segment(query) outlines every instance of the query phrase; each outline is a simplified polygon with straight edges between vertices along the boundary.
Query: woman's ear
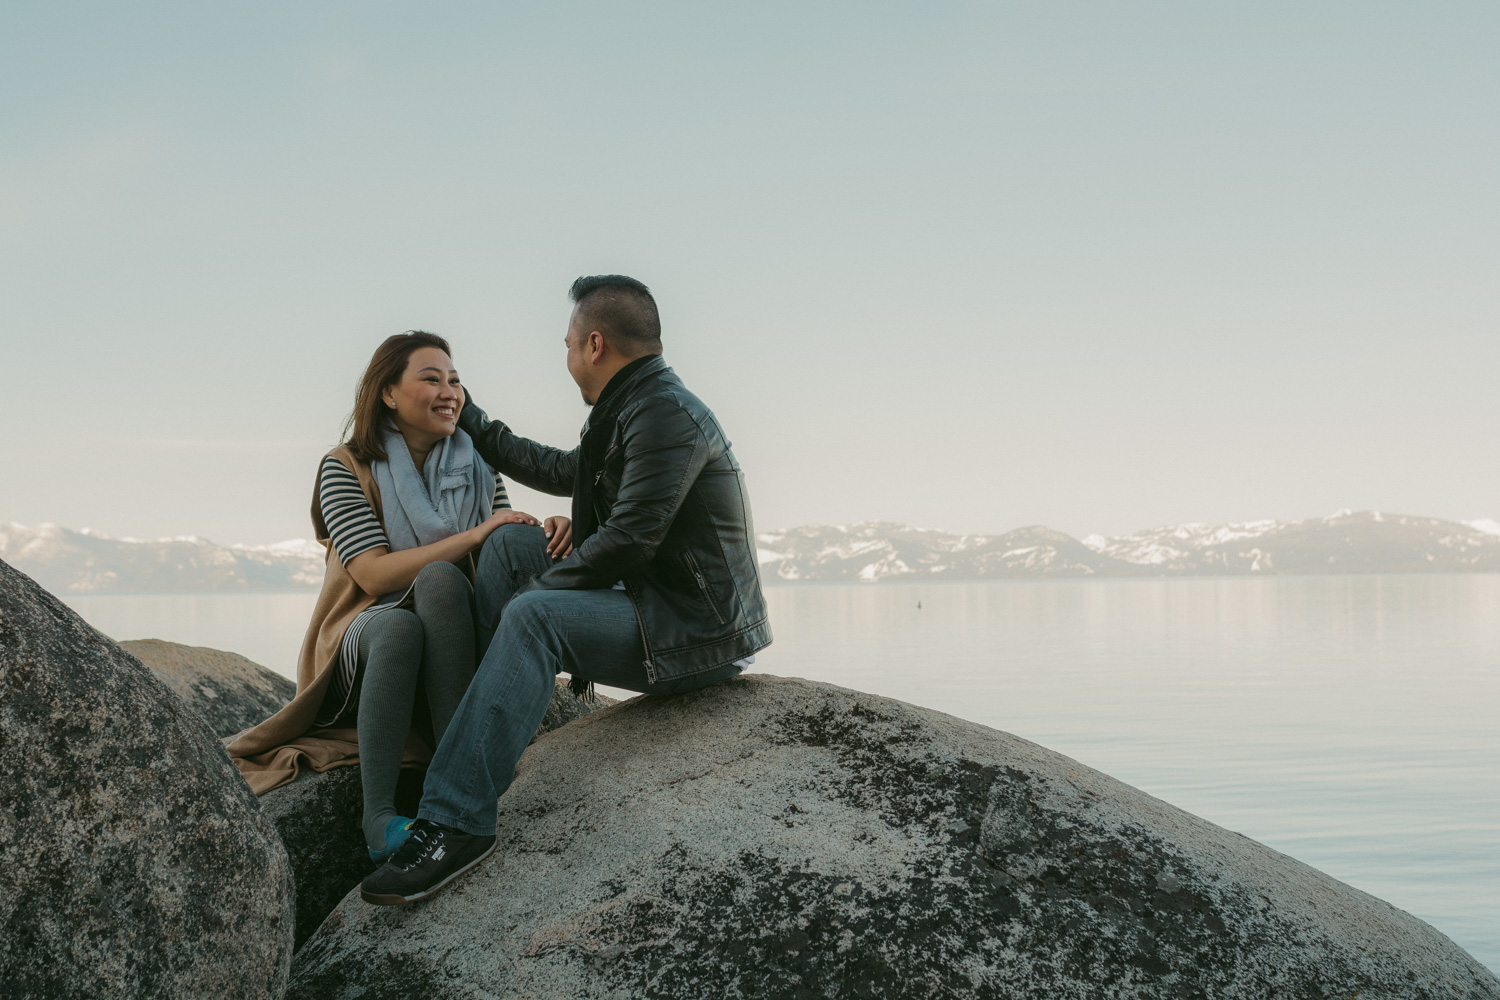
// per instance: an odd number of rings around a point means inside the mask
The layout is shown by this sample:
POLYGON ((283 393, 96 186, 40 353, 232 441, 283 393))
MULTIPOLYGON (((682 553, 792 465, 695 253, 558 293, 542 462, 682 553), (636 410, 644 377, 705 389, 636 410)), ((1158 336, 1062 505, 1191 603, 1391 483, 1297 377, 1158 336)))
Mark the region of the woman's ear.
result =
POLYGON ((390 409, 395 409, 396 405, 390 387, 386 387, 382 389, 381 396, 383 403, 390 409))

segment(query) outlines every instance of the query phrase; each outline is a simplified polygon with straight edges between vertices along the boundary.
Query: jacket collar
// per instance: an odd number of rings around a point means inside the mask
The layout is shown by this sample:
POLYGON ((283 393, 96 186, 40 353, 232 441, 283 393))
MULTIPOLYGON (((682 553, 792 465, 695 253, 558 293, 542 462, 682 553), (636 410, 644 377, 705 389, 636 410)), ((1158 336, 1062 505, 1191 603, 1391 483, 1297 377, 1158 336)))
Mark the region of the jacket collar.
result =
POLYGON ((611 396, 622 389, 625 384, 631 381, 635 374, 648 366, 654 361, 662 360, 662 355, 643 355, 642 357, 632 360, 615 373, 600 393, 595 405, 600 406, 604 405, 611 396))
POLYGON ((631 390, 656 373, 667 370, 668 366, 663 356, 658 354, 635 359, 617 372, 601 392, 584 425, 583 434, 587 434, 592 427, 605 425, 612 421, 630 395, 631 390))

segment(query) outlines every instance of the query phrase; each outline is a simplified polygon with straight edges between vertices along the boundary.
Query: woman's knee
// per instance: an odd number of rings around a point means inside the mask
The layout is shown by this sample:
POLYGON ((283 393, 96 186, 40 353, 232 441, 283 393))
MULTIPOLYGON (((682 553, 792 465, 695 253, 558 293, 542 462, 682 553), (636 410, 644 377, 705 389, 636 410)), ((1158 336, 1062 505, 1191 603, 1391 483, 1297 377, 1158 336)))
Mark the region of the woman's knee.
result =
POLYGON ((455 628, 472 629, 472 588, 463 573, 450 563, 435 563, 424 568, 416 581, 414 596, 414 610, 431 637, 438 637, 455 628))
POLYGON ((417 575, 414 586, 418 594, 441 597, 454 596, 467 596, 470 586, 467 577, 455 564, 444 561, 438 561, 426 565, 417 575))
POLYGON ((390 651, 413 652, 419 661, 424 638, 423 626, 417 615, 410 611, 400 608, 392 608, 379 613, 364 625, 360 636, 362 645, 368 644, 372 655, 390 651))

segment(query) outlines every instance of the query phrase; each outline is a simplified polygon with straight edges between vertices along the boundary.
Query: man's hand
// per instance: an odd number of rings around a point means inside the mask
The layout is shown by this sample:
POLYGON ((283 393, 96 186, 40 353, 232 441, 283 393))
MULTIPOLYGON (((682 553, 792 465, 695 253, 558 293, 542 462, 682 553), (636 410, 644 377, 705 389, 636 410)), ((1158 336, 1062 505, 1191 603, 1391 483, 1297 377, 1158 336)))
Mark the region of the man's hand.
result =
POLYGON ((548 539, 547 552, 555 560, 564 558, 573 551, 571 519, 563 516, 553 516, 546 519, 543 524, 545 533, 548 539))
POLYGON ((457 420, 458 426, 472 437, 478 433, 480 420, 483 412, 474 402, 468 384, 459 385, 465 399, 459 410, 457 420))

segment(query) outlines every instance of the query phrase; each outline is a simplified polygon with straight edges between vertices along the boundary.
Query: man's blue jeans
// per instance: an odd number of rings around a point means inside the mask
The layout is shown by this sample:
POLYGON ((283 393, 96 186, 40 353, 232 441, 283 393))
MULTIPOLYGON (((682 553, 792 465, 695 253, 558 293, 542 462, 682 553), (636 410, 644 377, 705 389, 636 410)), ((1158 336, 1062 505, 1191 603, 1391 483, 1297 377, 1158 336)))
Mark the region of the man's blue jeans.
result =
POLYGON ((623 590, 551 590, 530 592, 511 599, 516 590, 551 565, 542 528, 509 523, 489 535, 477 562, 475 592, 480 643, 492 632, 493 637, 427 771, 419 816, 478 836, 495 833, 498 798, 510 785, 516 764, 547 710, 559 671, 602 684, 650 694, 675 694, 704 687, 739 674, 739 668, 728 666, 680 680, 655 684, 648 680, 640 630, 632 602, 623 590))

